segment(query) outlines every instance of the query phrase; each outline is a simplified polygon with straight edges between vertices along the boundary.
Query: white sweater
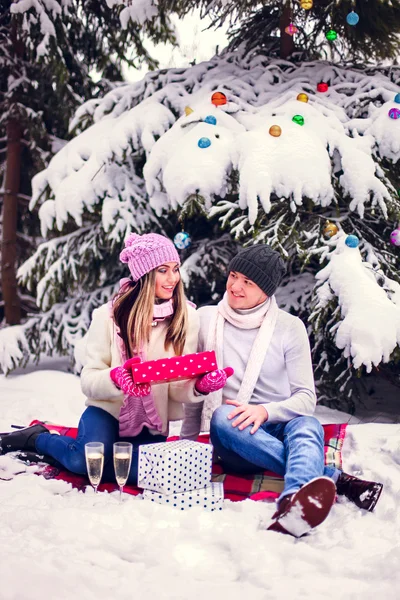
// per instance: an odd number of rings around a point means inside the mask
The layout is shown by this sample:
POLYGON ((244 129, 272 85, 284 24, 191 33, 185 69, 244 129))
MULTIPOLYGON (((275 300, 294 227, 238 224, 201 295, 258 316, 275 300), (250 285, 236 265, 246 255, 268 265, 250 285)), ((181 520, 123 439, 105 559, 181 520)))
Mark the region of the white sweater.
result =
MULTIPOLYGON (((286 422, 298 416, 313 415, 316 404, 316 399, 310 349, 308 337, 305 326, 299 318, 279 309, 276 326, 260 372, 250 403, 264 405, 268 413, 268 421, 272 423, 286 422)), ((239 329, 225 320, 224 329, 223 356, 223 367, 230 366, 235 370, 234 375, 229 378, 223 390, 223 403, 227 399, 235 399, 241 384, 252 345, 259 329, 239 329)), ((195 438, 201 430, 201 417, 203 402, 198 404, 185 406, 185 416, 180 437, 195 438)), ((209 326, 217 310, 217 306, 207 306, 197 310, 200 317, 199 352, 205 349, 209 326)))
MULTIPOLYGON (((118 419, 121 407, 124 400, 124 394, 114 384, 110 378, 110 372, 114 367, 121 366, 122 362, 116 337, 116 326, 110 314, 109 305, 105 304, 93 311, 92 320, 87 336, 84 367, 81 374, 81 385, 83 393, 87 396, 86 405, 98 407, 108 412, 118 419)), ((193 395, 193 383, 190 379, 168 383, 152 384, 152 390, 157 411, 163 423, 163 433, 168 434, 168 421, 179 420, 183 417, 182 402, 198 402, 199 398, 193 395)), ((173 348, 169 347, 168 352, 164 348, 165 335, 169 321, 167 318, 152 329, 146 360, 152 360, 174 356, 173 348)), ((197 352, 197 346, 199 323, 198 313, 192 306, 188 305, 188 331, 183 354, 197 352)))

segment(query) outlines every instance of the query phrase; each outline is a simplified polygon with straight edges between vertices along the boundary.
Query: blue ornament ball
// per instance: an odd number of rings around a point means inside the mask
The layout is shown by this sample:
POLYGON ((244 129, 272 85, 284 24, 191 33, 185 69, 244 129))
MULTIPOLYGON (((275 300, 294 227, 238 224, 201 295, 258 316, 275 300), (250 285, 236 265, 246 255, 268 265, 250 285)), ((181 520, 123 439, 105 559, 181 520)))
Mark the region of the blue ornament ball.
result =
POLYGON ((212 125, 216 125, 217 124, 217 120, 215 116, 211 115, 209 115, 205 117, 204 122, 212 125))
POLYGON ((184 249, 188 248, 191 244, 191 239, 190 235, 186 232, 183 231, 176 234, 173 241, 174 241, 174 245, 179 249, 184 249))
POLYGON ((203 137, 199 139, 198 143, 198 147, 201 148, 207 148, 211 145, 211 141, 210 139, 206 137, 203 137))
POLYGON ((359 240, 357 236, 353 235, 348 235, 346 238, 345 243, 348 247, 353 248, 354 248, 358 247, 359 243, 359 240))
POLYGON ((359 16, 354 10, 347 15, 346 20, 349 25, 354 26, 359 22, 359 16))
POLYGON ((400 104, 400 93, 397 93, 395 96, 394 100, 395 102, 400 104))

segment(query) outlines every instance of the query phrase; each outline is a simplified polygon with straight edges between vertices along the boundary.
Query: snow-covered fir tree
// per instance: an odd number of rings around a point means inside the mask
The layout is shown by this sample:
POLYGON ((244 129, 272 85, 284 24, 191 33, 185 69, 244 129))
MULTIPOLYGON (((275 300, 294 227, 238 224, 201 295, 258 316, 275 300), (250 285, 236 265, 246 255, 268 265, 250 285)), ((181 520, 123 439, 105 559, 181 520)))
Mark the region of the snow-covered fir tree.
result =
POLYGON ((6 371, 40 353, 72 353, 75 344, 86 331, 93 308, 108 299, 116 289, 123 271, 117 259, 124 239, 130 231, 161 231, 172 237, 183 227, 192 237, 192 245, 182 252, 182 274, 190 298, 200 304, 217 300, 222 294, 226 265, 239 244, 266 242, 277 248, 287 258, 288 272, 278 293, 280 306, 299 315, 309 327, 320 399, 351 402, 352 378, 379 369, 398 382, 400 327, 400 250, 389 239, 400 223, 399 187, 400 127, 400 109, 400 67, 360 66, 317 61, 290 61, 267 57, 262 49, 237 44, 210 61, 185 69, 170 69, 147 74, 141 82, 119 85, 101 98, 91 99, 77 110, 70 126, 77 135, 55 155, 48 167, 34 178, 31 208, 38 206, 43 236, 47 239, 19 270, 20 281, 32 289, 42 312, 20 327, 2 330, 2 368, 6 371), (215 92, 227 103, 216 105, 215 92))
MULTIPOLYGON (((26 295, 16 292, 15 264, 21 264, 35 249, 40 232, 37 216, 28 211, 31 190, 30 181, 33 175, 46 166, 50 158, 68 136, 68 124, 75 110, 83 101, 111 90, 122 78, 122 66, 135 67, 145 62, 152 68, 156 64, 146 48, 145 39, 155 42, 174 41, 174 30, 160 8, 156 17, 146 12, 146 22, 141 24, 128 18, 124 7, 115 2, 100 0, 85 2, 78 0, 39 0, 31 1, 0 0, 0 190, 2 249, 2 286, 5 304, 5 319, 8 324, 20 321, 20 301, 22 295, 22 313, 33 309, 34 303, 26 295)), ((3 317, 3 306, 0 302, 0 322, 3 317)))

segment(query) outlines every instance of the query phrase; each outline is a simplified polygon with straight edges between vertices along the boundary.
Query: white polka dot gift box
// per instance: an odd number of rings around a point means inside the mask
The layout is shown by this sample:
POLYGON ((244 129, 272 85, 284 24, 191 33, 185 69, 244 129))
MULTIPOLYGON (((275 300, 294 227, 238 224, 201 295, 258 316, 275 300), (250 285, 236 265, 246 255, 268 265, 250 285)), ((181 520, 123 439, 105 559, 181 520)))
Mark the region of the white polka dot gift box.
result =
POLYGON ((187 440, 178 440, 171 442, 148 444, 139 446, 138 467, 138 486, 150 490, 167 495, 186 492, 192 490, 203 488, 209 485, 211 481, 212 459, 213 448, 210 444, 206 444, 187 440))
POLYGON ((211 372, 218 368, 214 351, 202 352, 149 361, 135 364, 132 368, 132 376, 135 383, 141 383, 148 382, 153 383, 192 378, 208 372, 211 372))
POLYGON ((222 510, 224 499, 224 492, 222 482, 214 482, 205 488, 198 490, 194 490, 182 493, 168 495, 149 490, 144 490, 142 498, 148 500, 182 510, 198 507, 202 508, 208 511, 222 510))

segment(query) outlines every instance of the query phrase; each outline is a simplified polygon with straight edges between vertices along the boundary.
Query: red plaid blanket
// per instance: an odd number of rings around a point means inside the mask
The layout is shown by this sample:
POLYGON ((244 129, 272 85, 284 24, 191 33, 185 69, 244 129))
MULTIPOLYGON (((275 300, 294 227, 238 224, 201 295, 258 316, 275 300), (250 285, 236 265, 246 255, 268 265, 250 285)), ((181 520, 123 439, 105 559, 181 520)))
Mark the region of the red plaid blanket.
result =
MULTIPOLYGON (((255 500, 273 499, 278 497, 283 488, 283 479, 275 473, 268 471, 252 475, 235 475, 224 473, 220 464, 213 464, 212 481, 223 481, 225 498, 234 501, 239 501, 248 498, 255 500)), ((347 424, 324 425, 325 451, 325 464, 338 468, 342 468, 341 450, 345 436, 347 424)), ((37 473, 48 479, 58 479, 71 483, 74 488, 84 491, 89 483, 87 478, 53 466, 47 465, 37 473)), ((77 434, 77 429, 58 425, 45 424, 51 430, 70 437, 75 438, 77 434)), ((102 483, 97 490, 110 492, 118 489, 117 485, 112 483, 102 483)), ((142 489, 135 486, 124 486, 124 493, 135 495, 142 493, 142 489)), ((198 438, 198 442, 209 443, 209 435, 203 435, 198 438)), ((170 437, 167 441, 175 441, 178 437, 170 437)), ((30 425, 40 422, 35 420, 30 425)))

